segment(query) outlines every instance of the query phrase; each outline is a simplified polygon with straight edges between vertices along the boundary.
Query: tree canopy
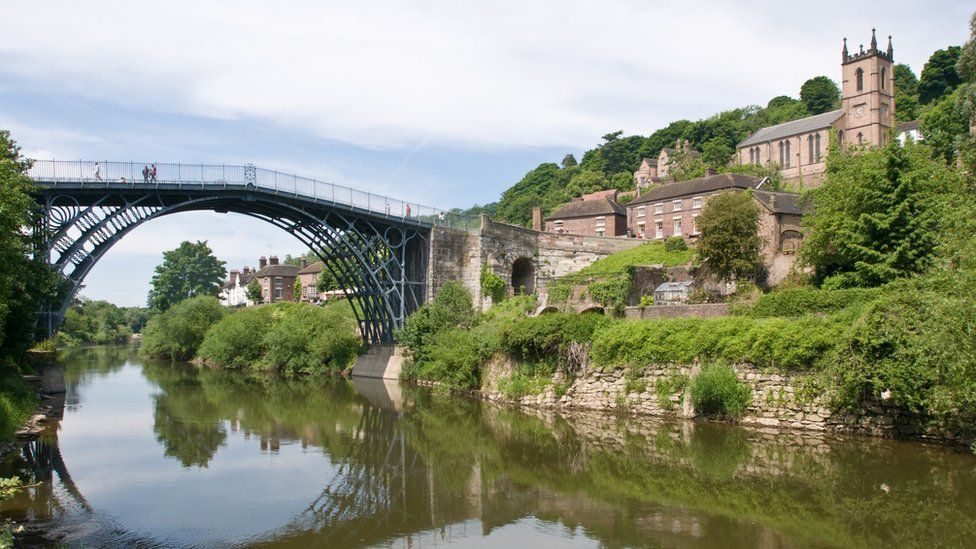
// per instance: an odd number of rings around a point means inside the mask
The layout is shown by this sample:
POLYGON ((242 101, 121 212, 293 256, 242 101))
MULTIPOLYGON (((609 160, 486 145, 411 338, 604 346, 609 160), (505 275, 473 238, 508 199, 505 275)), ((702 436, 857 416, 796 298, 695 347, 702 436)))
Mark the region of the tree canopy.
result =
POLYGON ((149 307, 156 312, 161 312, 186 299, 202 295, 216 295, 226 275, 225 263, 214 256, 206 241, 198 241, 194 243, 183 241, 178 248, 164 252, 162 263, 156 267, 148 298, 149 307))
POLYGON ((800 95, 800 99, 805 106, 810 115, 820 114, 838 108, 840 103, 841 95, 841 91, 835 82, 826 76, 818 76, 808 80, 801 86, 800 95))
POLYGON ((707 270, 722 280, 727 281, 750 278, 757 274, 762 265, 762 239, 759 235, 760 211, 750 192, 726 192, 709 198, 697 220, 697 226, 701 234, 698 244, 698 252, 707 270))
POLYGON ((938 50, 932 54, 922 70, 918 84, 919 103, 926 105, 950 94, 962 82, 956 67, 961 51, 960 46, 951 46, 945 49, 938 50))

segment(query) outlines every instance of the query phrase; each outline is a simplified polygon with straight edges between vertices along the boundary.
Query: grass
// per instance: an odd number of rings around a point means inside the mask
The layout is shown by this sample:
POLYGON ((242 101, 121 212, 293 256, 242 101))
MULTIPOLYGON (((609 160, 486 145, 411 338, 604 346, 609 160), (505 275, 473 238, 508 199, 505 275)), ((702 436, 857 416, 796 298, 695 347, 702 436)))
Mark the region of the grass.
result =
POLYGON ((582 269, 572 276, 584 277, 590 275, 621 273, 634 266, 662 264, 666 267, 670 267, 688 264, 694 259, 695 254, 694 250, 689 249, 673 251, 666 251, 664 242, 649 242, 630 249, 612 254, 582 269))

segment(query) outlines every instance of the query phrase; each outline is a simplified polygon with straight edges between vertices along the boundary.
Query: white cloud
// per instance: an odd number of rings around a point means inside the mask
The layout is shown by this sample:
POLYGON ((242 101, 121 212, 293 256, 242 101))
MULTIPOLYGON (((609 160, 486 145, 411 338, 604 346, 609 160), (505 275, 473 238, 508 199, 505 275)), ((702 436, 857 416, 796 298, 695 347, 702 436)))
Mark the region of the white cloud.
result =
POLYGON ((120 102, 154 109, 221 118, 251 117, 309 130, 324 137, 376 148, 409 148, 428 136, 435 143, 477 147, 588 144, 610 129, 646 132, 679 117, 694 117, 796 91, 804 79, 820 73, 837 78, 840 37, 849 34, 854 44, 867 39, 871 25, 896 35, 896 51, 917 68, 932 49, 965 39, 967 8, 956 3, 937 6, 890 2, 881 10, 871 3, 820 2, 815 10, 797 12, 777 3, 638 1, 522 2, 515 0, 474 4, 445 1, 325 3, 306 1, 274 2, 74 2, 63 0, 19 3, 18 16, 0 20, 0 71, 120 102))

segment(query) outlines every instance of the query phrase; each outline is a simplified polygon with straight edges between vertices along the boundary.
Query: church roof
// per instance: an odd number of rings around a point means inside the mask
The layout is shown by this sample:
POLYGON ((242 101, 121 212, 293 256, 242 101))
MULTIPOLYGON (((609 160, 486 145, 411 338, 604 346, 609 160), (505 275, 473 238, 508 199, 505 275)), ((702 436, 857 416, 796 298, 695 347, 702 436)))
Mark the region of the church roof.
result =
POLYGON ((625 211, 623 207, 613 200, 605 199, 599 199, 597 200, 578 200, 565 204, 545 219, 548 220, 585 217, 611 214, 616 215, 625 215, 625 211))
POLYGON ((738 148, 757 144, 831 127, 843 114, 843 109, 831 111, 784 123, 763 128, 754 133, 738 145, 738 148))
POLYGON ((773 191, 755 190, 752 195, 773 213, 778 213, 798 215, 802 215, 807 204, 800 194, 794 193, 773 191))

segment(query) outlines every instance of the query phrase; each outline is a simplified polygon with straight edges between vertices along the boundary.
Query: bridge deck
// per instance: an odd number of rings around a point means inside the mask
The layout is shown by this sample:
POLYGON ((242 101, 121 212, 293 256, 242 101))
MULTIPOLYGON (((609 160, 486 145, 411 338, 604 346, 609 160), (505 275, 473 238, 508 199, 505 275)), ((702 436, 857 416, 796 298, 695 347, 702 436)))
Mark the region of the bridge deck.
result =
POLYGON ((475 228, 479 222, 478 218, 461 215, 440 209, 300 176, 258 168, 252 165, 174 164, 156 163, 156 176, 143 176, 143 167, 153 167, 152 163, 40 160, 35 162, 27 174, 40 185, 53 188, 133 190, 157 189, 162 190, 214 189, 244 191, 254 189, 316 202, 405 223, 426 226, 445 226, 463 229, 475 228))

